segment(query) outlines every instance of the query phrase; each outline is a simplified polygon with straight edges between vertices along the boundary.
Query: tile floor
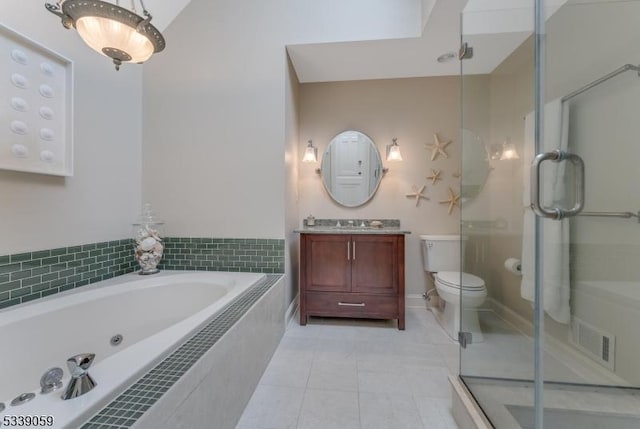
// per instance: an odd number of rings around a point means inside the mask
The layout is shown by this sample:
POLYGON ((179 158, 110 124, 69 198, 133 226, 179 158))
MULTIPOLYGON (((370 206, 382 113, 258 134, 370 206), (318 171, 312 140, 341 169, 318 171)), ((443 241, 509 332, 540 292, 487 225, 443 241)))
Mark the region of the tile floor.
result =
MULTIPOLYGON (((463 375, 503 379, 533 380, 534 375, 534 340, 529 337, 491 311, 479 311, 480 324, 484 337, 484 342, 471 344, 463 351, 463 375)), ((593 373, 590 380, 583 378, 578 372, 574 371, 577 363, 571 361, 569 356, 565 356, 561 359, 546 351, 544 358, 545 379, 563 382, 572 382, 581 383, 601 381, 593 373)))
POLYGON ((451 415, 451 398, 447 375, 458 373, 458 345, 447 337, 429 311, 417 308, 407 310, 405 331, 397 331, 394 322, 361 320, 313 318, 305 328, 292 321, 235 429, 458 429, 451 415))

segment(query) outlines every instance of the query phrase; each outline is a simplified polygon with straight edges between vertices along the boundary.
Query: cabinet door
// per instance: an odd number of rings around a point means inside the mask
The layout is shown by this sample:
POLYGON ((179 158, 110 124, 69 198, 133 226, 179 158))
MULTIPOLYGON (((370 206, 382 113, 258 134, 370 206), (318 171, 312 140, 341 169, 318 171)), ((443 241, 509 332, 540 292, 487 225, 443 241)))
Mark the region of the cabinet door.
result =
POLYGON ((398 291, 398 266, 397 237, 384 235, 353 235, 351 252, 352 266, 352 284, 351 291, 363 293, 396 295, 398 291))
POLYGON ((349 235, 319 235, 307 235, 306 253, 305 255, 306 261, 306 291, 348 292, 350 290, 351 276, 350 262, 351 246, 349 235))

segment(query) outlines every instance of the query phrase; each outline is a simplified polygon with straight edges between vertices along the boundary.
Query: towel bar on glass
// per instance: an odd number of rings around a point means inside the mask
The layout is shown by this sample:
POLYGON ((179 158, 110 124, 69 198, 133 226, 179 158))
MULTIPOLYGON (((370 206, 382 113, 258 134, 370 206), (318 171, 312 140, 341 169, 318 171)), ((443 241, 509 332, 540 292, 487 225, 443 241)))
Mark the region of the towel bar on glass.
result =
POLYGON ((633 213, 635 212, 586 212, 582 211, 578 216, 597 217, 602 217, 625 218, 630 218, 635 217, 640 224, 640 211, 633 213))
POLYGON ((606 81, 620 74, 630 70, 636 71, 640 77, 640 66, 629 64, 625 64, 625 65, 606 75, 586 85, 567 95, 562 98, 562 102, 568 101, 576 96, 581 94, 606 81))

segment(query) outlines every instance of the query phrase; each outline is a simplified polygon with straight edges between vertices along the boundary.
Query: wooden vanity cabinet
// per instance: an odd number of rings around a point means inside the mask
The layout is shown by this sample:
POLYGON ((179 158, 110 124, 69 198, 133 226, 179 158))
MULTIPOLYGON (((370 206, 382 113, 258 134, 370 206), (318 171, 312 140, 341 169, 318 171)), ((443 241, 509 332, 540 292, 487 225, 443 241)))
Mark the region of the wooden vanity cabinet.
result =
POLYGON ((318 316, 390 319, 398 319, 398 329, 404 330, 404 234, 300 234, 300 323, 305 326, 309 316, 318 316))

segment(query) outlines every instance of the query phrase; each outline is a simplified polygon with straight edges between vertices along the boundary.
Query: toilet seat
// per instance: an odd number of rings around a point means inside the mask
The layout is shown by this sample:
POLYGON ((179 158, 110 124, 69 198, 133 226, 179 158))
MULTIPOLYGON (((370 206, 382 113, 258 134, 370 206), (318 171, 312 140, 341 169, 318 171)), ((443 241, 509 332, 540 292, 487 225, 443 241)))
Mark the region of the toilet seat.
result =
POLYGON ((436 287, 439 296, 447 302, 457 303, 458 305, 461 294, 465 300, 465 307, 474 307, 481 304, 487 296, 487 292, 485 288, 467 289, 461 289, 458 287, 453 287, 437 282, 436 287), (473 305, 473 300, 478 299, 481 301, 477 305, 473 305))
MULTIPOLYGON (((444 286, 457 289, 461 289, 460 281, 461 273, 456 271, 444 271, 436 273, 435 277, 438 282, 444 286)), ((485 282, 480 278, 471 274, 462 272, 462 290, 474 291, 485 289, 485 282)))

